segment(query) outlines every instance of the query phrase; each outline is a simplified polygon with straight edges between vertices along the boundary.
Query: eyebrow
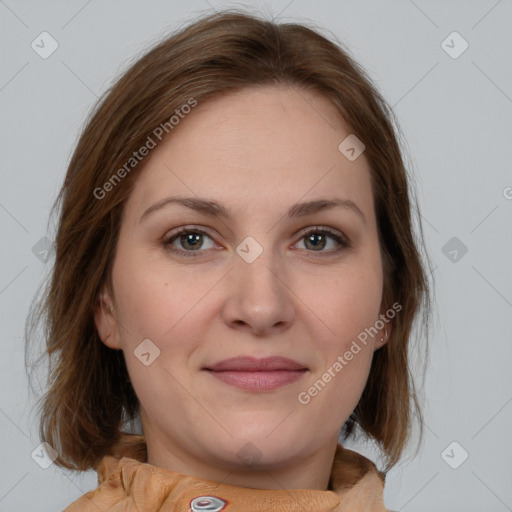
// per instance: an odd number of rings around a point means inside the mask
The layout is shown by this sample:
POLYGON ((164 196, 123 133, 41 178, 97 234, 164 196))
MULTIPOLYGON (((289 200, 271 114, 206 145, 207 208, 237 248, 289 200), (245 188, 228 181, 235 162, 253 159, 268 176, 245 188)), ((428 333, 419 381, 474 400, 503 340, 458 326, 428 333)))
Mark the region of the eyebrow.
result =
MULTIPOLYGON (((139 221, 140 222, 154 212, 160 210, 164 207, 170 204, 177 204, 209 216, 213 217, 230 219, 232 216, 224 206, 215 201, 204 198, 172 196, 162 199, 144 211, 139 221)), ((292 218, 301 217, 338 207, 357 213, 366 225, 366 219, 363 213, 360 209, 352 200, 339 198, 322 198, 305 202, 300 202, 293 205, 289 208, 287 214, 288 218, 292 218)))

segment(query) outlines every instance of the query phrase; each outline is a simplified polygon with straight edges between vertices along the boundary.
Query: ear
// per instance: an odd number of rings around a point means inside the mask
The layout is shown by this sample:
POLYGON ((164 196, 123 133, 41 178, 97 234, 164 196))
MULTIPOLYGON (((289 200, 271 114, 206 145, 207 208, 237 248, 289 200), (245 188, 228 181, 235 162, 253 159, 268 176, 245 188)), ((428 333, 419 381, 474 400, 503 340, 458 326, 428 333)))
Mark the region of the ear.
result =
POLYGON ((107 346, 113 349, 121 349, 119 330, 119 326, 116 319, 111 295, 105 287, 100 294, 97 301, 94 312, 94 319, 97 331, 102 342, 107 346))
MULTIPOLYGON (((390 338, 392 330, 392 322, 389 319, 381 321, 385 324, 375 339, 374 352, 380 348, 386 344, 390 338)), ((380 320, 384 314, 382 313, 379 317, 380 320)))

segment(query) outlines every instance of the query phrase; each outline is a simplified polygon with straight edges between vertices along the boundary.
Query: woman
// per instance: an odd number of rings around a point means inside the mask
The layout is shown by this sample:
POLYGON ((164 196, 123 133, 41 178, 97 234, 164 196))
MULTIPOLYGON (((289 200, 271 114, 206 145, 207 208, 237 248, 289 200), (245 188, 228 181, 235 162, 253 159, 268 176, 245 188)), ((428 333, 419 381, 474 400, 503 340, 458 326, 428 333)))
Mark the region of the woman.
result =
POLYGON ((60 214, 52 279, 45 300, 30 322, 44 317, 47 328, 47 356, 53 358, 50 386, 41 403, 40 438, 56 450, 55 465, 76 470, 97 470, 99 486, 66 508, 68 512, 87 510, 384 511, 383 493, 385 473, 398 462, 410 436, 413 413, 422 416, 407 360, 411 327, 423 304, 426 320, 429 310, 429 288, 411 223, 410 186, 391 120, 393 114, 363 71, 342 48, 304 25, 275 23, 236 11, 223 11, 198 20, 161 43, 133 64, 98 104, 76 146, 58 202, 60 214), (337 443, 341 429, 346 440, 357 428, 380 445, 387 463, 382 471, 369 459, 337 443), (142 435, 122 428, 140 417, 142 435))

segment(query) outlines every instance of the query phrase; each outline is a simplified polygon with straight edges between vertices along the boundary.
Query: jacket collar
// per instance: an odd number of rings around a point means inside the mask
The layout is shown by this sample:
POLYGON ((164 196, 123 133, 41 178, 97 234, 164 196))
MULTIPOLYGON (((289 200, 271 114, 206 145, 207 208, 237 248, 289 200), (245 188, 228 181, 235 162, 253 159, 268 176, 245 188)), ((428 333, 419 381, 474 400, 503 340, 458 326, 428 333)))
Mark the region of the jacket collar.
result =
POLYGON ((323 512, 388 512, 383 503, 384 474, 378 471, 374 463, 362 455, 338 445, 334 457, 328 489, 324 491, 307 489, 277 490, 248 489, 180 474, 147 463, 145 440, 143 436, 124 433, 120 441, 114 448, 111 455, 104 456, 97 468, 99 488, 85 495, 63 512, 85 511, 90 510, 108 510, 115 505, 126 511, 165 512, 196 512, 200 511, 221 512, 261 512, 265 511, 300 512, 308 511, 323 512))

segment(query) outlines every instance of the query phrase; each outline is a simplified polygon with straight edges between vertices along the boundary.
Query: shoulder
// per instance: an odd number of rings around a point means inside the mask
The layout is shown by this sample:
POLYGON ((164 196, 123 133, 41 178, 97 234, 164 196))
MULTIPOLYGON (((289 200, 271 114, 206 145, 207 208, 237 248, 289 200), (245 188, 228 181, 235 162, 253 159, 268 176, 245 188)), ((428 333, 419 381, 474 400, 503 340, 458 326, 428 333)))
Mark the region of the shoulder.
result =
POLYGON ((379 471, 373 461, 358 453, 338 445, 335 455, 331 475, 330 486, 341 498, 341 508, 339 512, 362 510, 374 512, 392 512, 384 506, 383 495, 385 480, 385 473, 379 471))

